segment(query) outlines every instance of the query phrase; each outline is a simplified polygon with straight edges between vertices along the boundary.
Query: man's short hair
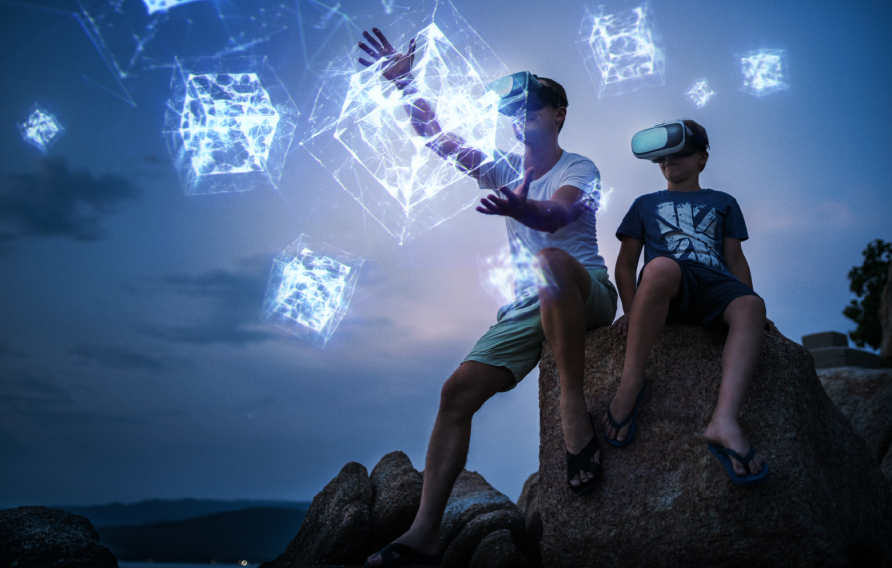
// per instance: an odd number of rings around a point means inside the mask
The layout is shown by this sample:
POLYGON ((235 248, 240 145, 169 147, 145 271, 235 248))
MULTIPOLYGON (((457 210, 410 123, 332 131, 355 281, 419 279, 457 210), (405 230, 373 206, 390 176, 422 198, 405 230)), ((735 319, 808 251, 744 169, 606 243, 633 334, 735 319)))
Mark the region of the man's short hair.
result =
MULTIPOLYGON (((568 107, 568 103, 567 94, 565 88, 560 84, 554 80, 546 77, 536 76, 537 79, 544 81, 558 94, 559 102, 559 106, 568 107)), ((562 122, 559 128, 559 132, 563 128, 564 124, 562 122)))

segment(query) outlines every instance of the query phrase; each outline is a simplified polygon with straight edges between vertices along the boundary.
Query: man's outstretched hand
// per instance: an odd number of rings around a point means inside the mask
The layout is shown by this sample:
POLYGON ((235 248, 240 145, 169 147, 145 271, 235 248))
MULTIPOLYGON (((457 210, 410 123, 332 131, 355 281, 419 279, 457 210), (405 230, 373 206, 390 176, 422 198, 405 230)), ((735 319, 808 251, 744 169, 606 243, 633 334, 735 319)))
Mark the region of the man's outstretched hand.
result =
POLYGON ((475 210, 488 215, 495 215, 506 216, 518 219, 526 214, 528 202, 527 197, 535 169, 531 167, 526 170, 524 176, 522 183, 516 188, 513 191, 506 186, 499 187, 499 191, 505 196, 502 199, 495 194, 491 194, 481 200, 482 206, 478 206, 475 210))
POLYGON ((360 64, 369 67, 377 63, 382 66, 382 74, 385 79, 392 81, 398 81, 408 83, 411 79, 410 73, 413 65, 416 45, 414 38, 410 40, 407 54, 398 53, 379 29, 372 28, 377 39, 366 31, 363 32, 363 37, 368 43, 359 42, 358 47, 368 54, 374 61, 368 61, 362 57, 358 59, 360 64))

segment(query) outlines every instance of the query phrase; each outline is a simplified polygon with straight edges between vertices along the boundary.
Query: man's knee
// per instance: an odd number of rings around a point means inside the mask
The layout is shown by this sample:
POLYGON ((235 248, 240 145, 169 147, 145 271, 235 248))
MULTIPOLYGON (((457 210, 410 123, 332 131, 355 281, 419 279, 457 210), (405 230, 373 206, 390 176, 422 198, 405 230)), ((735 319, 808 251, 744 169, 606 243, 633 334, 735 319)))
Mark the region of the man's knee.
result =
POLYGON ((656 291, 673 295, 677 291, 681 278, 681 269, 677 262, 667 257, 657 257, 650 261, 644 268, 639 288, 650 287, 656 291))
POLYGON ((440 410, 455 413, 472 415, 481 407, 484 402, 508 386, 513 377, 509 369, 502 367, 496 367, 473 361, 466 361, 446 381, 441 389, 440 410))
POLYGON ((536 253, 537 261, 541 276, 539 280, 540 299, 546 301, 549 297, 558 296, 577 287, 584 298, 590 286, 590 276, 580 262, 564 250, 557 248, 550 247, 542 249, 536 253))

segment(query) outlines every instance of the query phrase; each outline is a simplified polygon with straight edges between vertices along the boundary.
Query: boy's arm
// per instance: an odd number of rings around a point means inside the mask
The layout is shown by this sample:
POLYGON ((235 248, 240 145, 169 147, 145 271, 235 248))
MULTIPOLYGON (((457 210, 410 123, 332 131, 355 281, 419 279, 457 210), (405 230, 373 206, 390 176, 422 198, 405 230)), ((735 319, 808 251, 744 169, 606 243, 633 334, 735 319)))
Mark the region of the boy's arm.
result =
MULTIPOLYGON (((752 279, 749 266, 741 247, 741 240, 736 238, 724 237, 722 242, 723 254, 726 265, 731 273, 742 282, 752 288, 752 279)), ((773 321, 766 317, 765 330, 777 335, 784 337, 782 333, 778 330, 773 321)))
POLYGON ((632 307, 637 288, 636 283, 637 266, 644 243, 632 237, 625 235, 622 240, 615 267, 615 277, 619 296, 623 307, 624 315, 617 319, 611 327, 624 336, 628 334, 628 320, 632 307))
MULTIPOLYGON (((425 144, 444 159, 454 158, 458 169, 476 179, 481 173, 479 168, 485 157, 482 152, 467 145, 464 139, 454 133, 442 133, 433 108, 425 99, 417 98, 405 105, 410 117, 411 125, 419 136, 428 137, 439 135, 435 140, 425 144)), ((415 50, 415 39, 411 40, 406 54, 397 53, 382 32, 378 28, 373 29, 378 41, 367 32, 363 32, 363 37, 372 47, 361 42, 358 46, 375 60, 370 62, 360 58, 358 62, 367 67, 374 65, 379 60, 382 64, 382 76, 393 83, 398 89, 408 94, 416 93, 411 72, 415 50)))

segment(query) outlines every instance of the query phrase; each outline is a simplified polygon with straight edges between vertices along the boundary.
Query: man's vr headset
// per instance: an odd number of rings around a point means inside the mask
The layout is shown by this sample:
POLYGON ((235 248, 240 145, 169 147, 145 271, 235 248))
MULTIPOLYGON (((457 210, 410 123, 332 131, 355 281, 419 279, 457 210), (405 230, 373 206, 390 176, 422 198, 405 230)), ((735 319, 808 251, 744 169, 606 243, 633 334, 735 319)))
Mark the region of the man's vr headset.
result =
POLYGON ((504 77, 493 82, 486 86, 486 90, 493 92, 500 97, 498 109, 501 114, 511 117, 527 110, 538 110, 549 104, 557 107, 566 105, 561 103, 561 97, 554 89, 539 82, 537 77, 528 71, 523 71, 504 77))
POLYGON ((631 144, 633 153, 637 158, 650 160, 654 162, 660 162, 662 157, 675 154, 679 157, 686 157, 707 149, 708 143, 704 136, 694 132, 681 120, 669 123, 665 123, 636 133, 632 138, 631 144))

